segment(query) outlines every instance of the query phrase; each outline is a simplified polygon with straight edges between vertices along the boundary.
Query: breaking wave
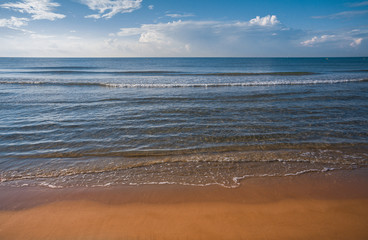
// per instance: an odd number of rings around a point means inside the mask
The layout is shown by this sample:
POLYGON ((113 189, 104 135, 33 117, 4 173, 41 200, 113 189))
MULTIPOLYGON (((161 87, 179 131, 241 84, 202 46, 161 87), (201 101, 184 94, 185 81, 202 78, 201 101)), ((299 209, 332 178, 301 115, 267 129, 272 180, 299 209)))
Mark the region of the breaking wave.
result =
POLYGON ((264 86, 291 85, 304 85, 327 84, 334 84, 354 82, 367 82, 368 79, 342 79, 338 80, 284 80, 244 82, 224 83, 158 83, 119 83, 97 82, 68 82, 46 81, 32 81, 26 80, 22 81, 16 80, 4 80, 0 81, 0 84, 30 85, 40 85, 63 86, 95 86, 115 88, 199 88, 222 87, 241 87, 264 86))

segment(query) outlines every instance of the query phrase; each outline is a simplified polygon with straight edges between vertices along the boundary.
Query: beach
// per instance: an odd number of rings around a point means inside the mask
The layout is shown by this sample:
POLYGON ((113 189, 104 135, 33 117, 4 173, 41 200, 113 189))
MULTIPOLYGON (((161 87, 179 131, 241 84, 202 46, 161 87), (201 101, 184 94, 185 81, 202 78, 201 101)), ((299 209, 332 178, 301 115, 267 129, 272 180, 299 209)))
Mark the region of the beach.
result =
POLYGON ((53 189, 40 187, 18 188, 2 187, 0 199, 0 239, 205 239, 368 239, 368 170, 363 168, 349 171, 344 170, 325 173, 310 173, 297 176, 257 178, 244 179, 239 187, 230 189, 218 186, 199 187, 176 185, 154 185, 82 188, 53 189))
POLYGON ((368 240, 368 0, 354 1, 215 1, 81 0, 2 0, 0 7, 0 240, 318 240, 368 240))

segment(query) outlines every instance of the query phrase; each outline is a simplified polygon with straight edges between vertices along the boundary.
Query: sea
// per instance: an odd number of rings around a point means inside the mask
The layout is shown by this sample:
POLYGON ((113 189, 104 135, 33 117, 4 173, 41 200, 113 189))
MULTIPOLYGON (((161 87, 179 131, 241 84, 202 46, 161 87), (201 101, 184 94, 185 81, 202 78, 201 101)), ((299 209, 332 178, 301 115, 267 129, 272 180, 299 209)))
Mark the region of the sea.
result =
POLYGON ((218 185, 232 189, 252 177, 283 177, 315 172, 327 172, 368 167, 368 57, 355 58, 0 58, 0 186, 18 187, 41 186, 52 188, 116 186, 120 185, 177 184, 199 186, 218 185))

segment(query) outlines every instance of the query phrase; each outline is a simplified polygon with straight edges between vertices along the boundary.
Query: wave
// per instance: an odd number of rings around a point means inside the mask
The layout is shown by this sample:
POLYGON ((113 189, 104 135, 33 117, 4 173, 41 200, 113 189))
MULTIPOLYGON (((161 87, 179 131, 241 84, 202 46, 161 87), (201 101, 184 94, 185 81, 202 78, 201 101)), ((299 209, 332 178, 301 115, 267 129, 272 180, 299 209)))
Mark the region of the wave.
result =
MULTIPOLYGON (((147 74, 155 74, 153 75, 160 74, 178 74, 181 72, 171 71, 91 71, 71 70, 67 70, 70 68, 66 68, 66 70, 60 70, 64 68, 54 68, 59 70, 50 70, 30 71, 26 71, 21 73, 36 74, 107 74, 120 75, 118 74, 125 75, 133 75, 138 74, 136 75, 142 74, 146 75, 147 74)), ((87 68, 79 68, 82 69, 89 69, 87 68)), ((69 69, 73 69, 75 68, 71 68, 69 69)))
POLYGON ((0 176, 0 185, 26 186, 35 185, 43 186, 53 188, 60 188, 78 186, 82 186, 89 187, 119 185, 123 184, 132 185, 161 184, 174 184, 200 186, 219 185, 228 188, 234 188, 239 186, 244 179, 255 177, 280 177, 295 176, 308 173, 318 172, 322 173, 330 171, 342 169, 351 170, 359 167, 343 164, 317 163, 306 161, 292 161, 274 160, 265 162, 243 161, 168 161, 154 161, 134 164, 130 166, 117 166, 109 168, 82 169, 74 168, 67 168, 60 170, 56 170, 32 172, 26 173, 14 172, 0 176))
POLYGON ((176 149, 128 150, 119 150, 115 151, 112 149, 98 148, 92 151, 87 151, 52 152, 15 154, 14 156, 8 155, 9 159, 64 159, 82 159, 86 158, 90 159, 97 158, 116 158, 136 160, 137 159, 150 159, 155 158, 165 159, 171 162, 178 159, 185 162, 192 161, 226 161, 238 161, 246 158, 257 159, 257 161, 273 161, 280 158, 285 159, 303 159, 308 160, 312 157, 314 161, 329 162, 329 159, 334 159, 333 162, 363 164, 368 164, 366 160, 367 144, 363 143, 358 143, 354 144, 348 143, 338 143, 330 144, 322 147, 320 143, 311 143, 278 143, 258 145, 233 145, 225 146, 203 147, 202 148, 192 147, 176 149), (342 151, 346 154, 341 155, 342 151))
POLYGON ((313 75, 318 73, 312 72, 221 72, 219 73, 208 73, 190 74, 186 74, 184 75, 203 76, 252 76, 267 75, 286 76, 296 76, 313 75))
POLYGON ((84 82, 59 82, 35 81, 27 81, 29 80, 23 81, 15 81, 9 80, 7 81, 0 81, 0 84, 5 84, 24 85, 42 85, 61 86, 101 86, 101 83, 96 83, 90 82, 92 83, 84 82))
POLYGON ((301 76, 319 74, 314 72, 221 72, 199 73, 192 73, 176 71, 149 70, 137 71, 118 71, 114 70, 100 71, 92 70, 99 68, 91 67, 37 67, 33 68, 25 68, 33 71, 23 71, 20 73, 35 74, 101 74, 124 75, 163 75, 186 76, 224 76, 228 77, 245 76, 259 76, 263 75, 284 76, 301 76))
POLYGON ((105 73, 103 72, 91 71, 87 71, 69 70, 55 70, 49 71, 45 70, 47 71, 28 71, 22 72, 20 73, 35 74, 92 74, 105 73))
POLYGON ((332 84, 354 82, 364 82, 368 81, 368 79, 345 79, 341 80, 304 80, 300 81, 280 80, 274 81, 254 82, 232 83, 211 83, 189 84, 127 84, 105 83, 100 83, 99 85, 107 87, 122 88, 187 88, 191 87, 196 88, 200 88, 223 87, 241 87, 264 86, 287 85, 303 85, 326 84, 332 84))
POLYGON ((341 166, 337 167, 322 167, 319 169, 314 168, 297 171, 291 171, 288 173, 280 173, 258 174, 248 174, 241 176, 233 176, 235 177, 228 176, 229 180, 223 182, 215 179, 211 181, 204 183, 201 181, 190 182, 181 180, 180 179, 167 181, 157 180, 133 181, 129 182, 125 181, 118 181, 110 179, 107 182, 106 179, 99 179, 100 181, 89 180, 82 182, 80 180, 76 180, 80 182, 69 182, 67 185, 65 180, 58 181, 48 177, 40 177, 36 179, 27 178, 6 180, 2 181, 0 180, 0 185, 16 187, 22 187, 39 186, 54 189, 59 189, 73 187, 108 187, 120 185, 138 186, 147 185, 177 185, 201 187, 213 186, 214 185, 231 189, 238 188, 242 182, 250 178, 284 177, 296 176, 313 173, 324 173, 328 171, 345 170, 354 170, 345 166, 341 166))
POLYGON ((50 66, 48 67, 27 67, 22 69, 82 69, 80 70, 85 69, 98 69, 98 67, 94 67, 80 66, 53 66, 55 67, 50 66))
MULTIPOLYGON (((277 147, 268 151, 261 150, 236 152, 223 152, 219 151, 206 153, 197 153, 187 154, 182 151, 179 155, 171 154, 146 156, 135 153, 133 158, 128 156, 122 157, 98 157, 67 158, 62 164, 57 160, 42 163, 42 169, 37 165, 24 168, 11 169, 0 172, 0 185, 7 185, 24 186, 35 185, 55 188, 73 186, 105 186, 125 184, 132 185, 157 184, 176 184, 202 186, 219 185, 226 187, 237 187, 244 178, 255 177, 292 176, 315 172, 326 172, 339 169, 354 169, 368 166, 366 162, 366 149, 345 149, 341 145, 323 149, 318 148, 314 150, 310 148, 296 149, 289 148, 285 149, 277 147), (362 161, 356 162, 359 157, 362 161)), ((29 162, 28 157, 24 161, 29 162)), ((17 161, 21 161, 18 157, 17 161)))
POLYGON ((264 86, 291 85, 305 85, 328 84, 334 84, 356 82, 367 82, 368 79, 341 79, 339 80, 302 80, 298 81, 292 80, 277 80, 273 81, 253 82, 245 82, 223 83, 146 83, 141 83, 137 84, 133 83, 114 83, 92 82, 74 82, 34 81, 0 81, 0 84, 32 85, 40 85, 63 86, 95 86, 113 88, 200 88, 223 87, 241 87, 264 86))

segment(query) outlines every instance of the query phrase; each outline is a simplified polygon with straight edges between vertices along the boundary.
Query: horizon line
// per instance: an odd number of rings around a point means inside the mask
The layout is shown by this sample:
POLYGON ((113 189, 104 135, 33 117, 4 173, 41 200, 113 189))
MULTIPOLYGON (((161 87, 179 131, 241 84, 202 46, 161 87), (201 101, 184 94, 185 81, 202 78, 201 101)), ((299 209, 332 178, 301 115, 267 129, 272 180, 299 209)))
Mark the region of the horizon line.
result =
POLYGON ((132 58, 180 58, 229 58, 368 58, 368 56, 300 56, 286 57, 288 56, 280 57, 249 57, 243 56, 245 57, 220 56, 216 56, 206 57, 207 56, 184 57, 180 56, 176 57, 82 57, 84 56, 78 57, 53 57, 37 56, 31 57, 33 56, 18 56, 14 57, 10 56, 0 56, 0 58, 61 58, 59 59, 66 58, 72 58, 76 59, 81 58, 93 58, 100 59, 117 58, 115 59, 122 58, 120 59, 125 58, 127 59, 132 58))

